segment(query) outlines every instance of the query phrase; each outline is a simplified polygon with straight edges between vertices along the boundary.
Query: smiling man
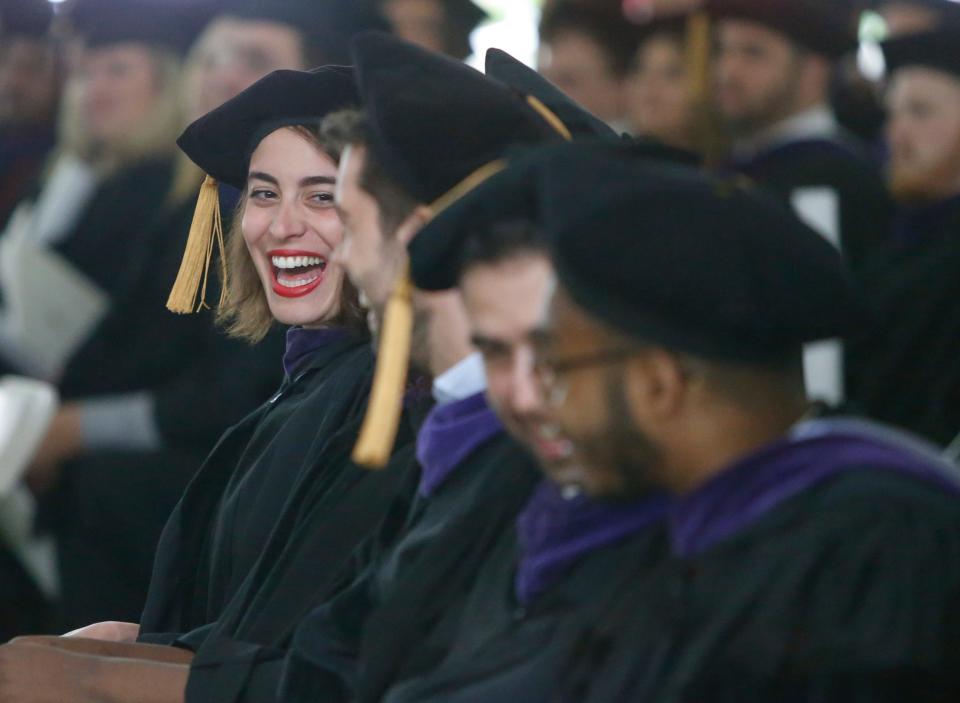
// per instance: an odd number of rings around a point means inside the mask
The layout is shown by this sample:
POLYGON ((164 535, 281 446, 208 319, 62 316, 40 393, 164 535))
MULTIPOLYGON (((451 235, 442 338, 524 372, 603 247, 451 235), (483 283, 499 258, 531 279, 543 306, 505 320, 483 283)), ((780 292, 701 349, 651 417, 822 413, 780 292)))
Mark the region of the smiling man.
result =
POLYGON ((565 667, 567 700, 855 701, 950 700, 955 697, 960 646, 960 487, 949 474, 957 469, 929 447, 892 429, 853 418, 825 418, 806 403, 800 362, 803 344, 855 330, 864 314, 838 253, 778 202, 755 187, 679 168, 657 167, 573 149, 543 165, 543 188, 552 203, 542 224, 551 235, 558 284, 540 364, 558 424, 574 444, 574 456, 588 472, 621 476, 621 496, 659 486, 674 498, 663 525, 661 557, 650 571, 627 582, 605 615, 585 622, 576 650, 579 664, 565 667), (584 182, 598 184, 595 197, 580 198, 584 182))

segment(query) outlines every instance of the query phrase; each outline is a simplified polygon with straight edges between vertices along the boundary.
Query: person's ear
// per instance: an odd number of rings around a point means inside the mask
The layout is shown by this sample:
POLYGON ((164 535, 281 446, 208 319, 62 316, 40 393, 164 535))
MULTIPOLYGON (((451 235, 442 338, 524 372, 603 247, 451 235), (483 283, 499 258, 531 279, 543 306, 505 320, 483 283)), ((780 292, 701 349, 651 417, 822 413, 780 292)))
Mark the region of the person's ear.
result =
POLYGON ((412 210, 398 227, 395 234, 397 241, 406 248, 419 231, 432 219, 432 212, 430 208, 423 205, 419 205, 412 210))
POLYGON ((664 350, 652 349, 643 352, 626 365, 624 380, 626 388, 626 396, 633 412, 643 416, 646 421, 652 422, 667 420, 675 416, 682 406, 687 388, 687 375, 678 357, 664 350))

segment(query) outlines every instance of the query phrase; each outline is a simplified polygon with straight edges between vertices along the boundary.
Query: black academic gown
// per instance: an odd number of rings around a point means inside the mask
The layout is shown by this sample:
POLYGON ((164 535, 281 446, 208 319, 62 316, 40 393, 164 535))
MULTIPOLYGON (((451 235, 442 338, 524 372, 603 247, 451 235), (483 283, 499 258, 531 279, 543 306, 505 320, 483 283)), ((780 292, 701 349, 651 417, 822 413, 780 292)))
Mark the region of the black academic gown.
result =
POLYGON ((149 245, 150 225, 162 210, 171 184, 173 166, 171 158, 151 158, 126 167, 111 175, 101 183, 64 240, 54 245, 54 250, 105 292, 113 302, 126 286, 128 269, 137 265, 149 245))
MULTIPOLYGON (((299 626, 286 659, 280 701, 315 701, 378 700, 392 681, 427 670, 442 658, 454 625, 458 623, 475 580, 504 535, 511 532, 513 523, 540 477, 534 461, 510 439, 501 434, 476 449, 428 499, 421 495, 407 519, 408 525, 397 540, 358 568, 353 583, 332 600, 315 611, 299 626)), ((241 700, 269 700, 252 696, 241 700)))
POLYGON ((892 204, 877 166, 869 161, 852 137, 848 139, 806 139, 785 143, 763 151, 749 159, 731 165, 735 170, 749 177, 790 204, 791 197, 799 188, 816 187, 828 187, 838 195, 839 211, 840 247, 850 267, 856 269, 878 249, 887 243, 893 214, 892 204))
POLYGON ((3 128, 4 133, 0 138, 0 230, 4 227, 17 204, 34 184, 47 157, 55 143, 55 133, 52 125, 43 125, 23 130, 15 130, 7 126, 3 128))
POLYGON ((915 225, 902 233, 912 241, 902 241, 888 248, 860 273, 858 282, 874 315, 874 324, 849 342, 847 358, 850 401, 857 411, 883 421, 904 427, 943 445, 950 443, 960 432, 960 200, 959 196, 931 212, 931 217, 918 217, 915 225))
POLYGON ((799 494, 742 531, 702 553, 684 558, 670 556, 620 598, 615 608, 594 623, 578 643, 555 700, 604 703, 619 701, 693 702, 698 701, 784 701, 830 703, 958 700, 955 676, 960 659, 960 504, 957 497, 898 474, 866 470, 839 475, 799 494))
MULTIPOLYGON (((108 315, 71 359, 58 386, 64 400, 80 400, 115 394, 149 392, 161 446, 150 450, 101 449, 87 452, 65 464, 61 486, 41 504, 43 525, 57 535, 62 596, 56 607, 59 629, 67 630, 104 619, 136 620, 142 611, 150 577, 153 553, 164 525, 188 483, 219 436, 270 396, 282 379, 283 330, 275 329, 257 346, 229 338, 215 326, 211 310, 192 315, 174 315, 164 306, 180 262, 194 210, 192 202, 166 210, 149 230, 149 246, 125 274, 128 282, 108 315)), ((208 299, 215 302, 218 290, 213 280, 208 299)))
POLYGON ((523 701, 529 703, 549 700, 579 642, 574 635, 597 620, 616 596, 626 588, 639 588, 649 571, 662 557, 662 545, 657 528, 650 526, 619 542, 596 550, 580 558, 565 575, 527 605, 516 599, 514 585, 519 553, 515 533, 508 531, 477 577, 474 588, 465 602, 458 622, 439 621, 424 647, 443 655, 435 666, 399 680, 382 698, 383 702, 429 701, 463 703, 478 701, 523 701))
MULTIPOLYGON (((307 492, 320 499, 339 495, 348 477, 362 473, 339 452, 325 454, 332 446, 347 447, 355 436, 364 411, 372 372, 372 353, 365 339, 350 338, 329 344, 313 353, 292 378, 286 379, 278 394, 225 434, 187 488, 164 529, 156 555, 151 583, 141 622, 141 637, 144 641, 168 643, 216 623, 235 598, 244 598, 260 585, 247 580, 271 539, 284 539, 274 529, 284 521, 285 510, 307 492)), ((347 518, 336 527, 346 539, 355 539, 358 531, 365 535, 370 525, 354 525, 347 518)))

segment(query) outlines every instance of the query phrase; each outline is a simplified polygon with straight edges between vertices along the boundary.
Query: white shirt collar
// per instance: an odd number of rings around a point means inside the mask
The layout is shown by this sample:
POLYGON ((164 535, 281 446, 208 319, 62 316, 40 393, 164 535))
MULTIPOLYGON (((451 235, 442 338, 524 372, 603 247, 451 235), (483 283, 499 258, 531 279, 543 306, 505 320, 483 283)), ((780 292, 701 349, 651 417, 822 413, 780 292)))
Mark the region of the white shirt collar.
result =
POLYGON ((432 393, 437 403, 442 405, 462 400, 486 390, 486 378, 482 358, 479 352, 474 352, 434 379, 432 389, 432 393))

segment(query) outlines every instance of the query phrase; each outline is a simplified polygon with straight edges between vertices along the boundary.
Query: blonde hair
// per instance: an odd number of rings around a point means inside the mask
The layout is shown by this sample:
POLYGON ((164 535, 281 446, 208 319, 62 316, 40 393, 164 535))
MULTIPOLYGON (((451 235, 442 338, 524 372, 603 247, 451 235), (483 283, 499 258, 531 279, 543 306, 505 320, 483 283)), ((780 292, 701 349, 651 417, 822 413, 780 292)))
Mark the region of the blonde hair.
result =
POLYGON ((171 51, 157 47, 148 47, 157 85, 157 95, 155 103, 143 123, 128 137, 108 143, 96 143, 90 138, 83 119, 80 106, 82 93, 77 78, 68 78, 65 88, 59 127, 59 152, 74 155, 90 163, 102 174, 110 174, 130 165, 150 158, 172 156, 175 151, 175 143, 182 126, 183 114, 181 73, 182 63, 179 57, 171 51))
MULTIPOLYGON (((235 211, 232 223, 226 237, 225 250, 227 281, 220 280, 225 290, 224 298, 216 313, 216 320, 230 336, 253 343, 261 341, 271 329, 275 321, 269 307, 263 284, 243 237, 242 224, 246 203, 245 194, 241 194, 240 201, 235 211)), ((358 293, 345 275, 340 292, 339 313, 329 321, 329 326, 341 326, 357 333, 366 333, 365 311, 360 307, 358 293)), ((298 126, 289 127, 336 161, 340 158, 339 153, 328 146, 320 137, 318 127, 298 126)))

